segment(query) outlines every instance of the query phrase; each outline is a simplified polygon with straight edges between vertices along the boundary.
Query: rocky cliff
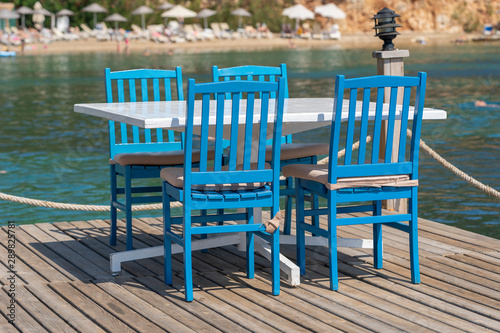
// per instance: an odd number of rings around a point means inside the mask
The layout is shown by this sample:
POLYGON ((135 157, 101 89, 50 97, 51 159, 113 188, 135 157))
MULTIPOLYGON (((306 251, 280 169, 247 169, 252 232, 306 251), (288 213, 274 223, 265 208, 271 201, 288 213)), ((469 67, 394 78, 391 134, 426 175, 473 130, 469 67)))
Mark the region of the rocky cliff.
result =
MULTIPOLYGON (((346 13, 347 19, 335 22, 340 25, 341 31, 346 33, 367 32, 372 31, 374 22, 371 18, 380 10, 386 6, 402 16, 397 19, 397 23, 402 25, 401 31, 406 30, 425 32, 481 32, 484 24, 497 24, 500 20, 500 0, 333 0, 335 4, 346 13)), ((301 3, 312 10, 316 6, 331 2, 331 0, 296 0, 295 3, 301 3)), ((326 22, 326 20, 317 16, 316 19, 326 22)))

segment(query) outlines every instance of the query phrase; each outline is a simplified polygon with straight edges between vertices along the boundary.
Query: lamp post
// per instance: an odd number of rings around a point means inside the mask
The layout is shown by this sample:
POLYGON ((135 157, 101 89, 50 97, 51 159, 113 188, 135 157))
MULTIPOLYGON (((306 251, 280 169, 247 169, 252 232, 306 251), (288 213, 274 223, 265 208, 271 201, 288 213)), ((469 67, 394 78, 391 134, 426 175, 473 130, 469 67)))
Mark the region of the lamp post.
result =
POLYGON ((371 19, 375 19, 375 24, 374 28, 376 32, 375 36, 378 37, 384 41, 382 51, 394 51, 394 45, 391 41, 400 33, 396 31, 396 28, 402 26, 395 22, 395 17, 402 17, 397 14, 392 10, 386 7, 380 11, 371 19))
MULTIPOLYGON (((376 33, 375 37, 378 37, 384 41, 382 50, 373 52, 372 57, 377 59, 377 75, 404 76, 404 63, 403 58, 409 56, 409 51, 396 49, 392 41, 399 34, 396 30, 397 27, 401 27, 401 25, 395 23, 395 18, 400 16, 388 8, 384 8, 377 13, 373 18, 375 21, 375 27, 376 33)), ((401 212, 407 212, 407 204, 406 200, 389 200, 383 203, 384 208, 401 212)), ((399 140, 393 140, 392 161, 396 161, 399 148, 399 140)), ((387 121, 384 121, 382 125, 381 144, 385 144, 387 128, 387 121)), ((400 129, 400 120, 395 120, 394 138, 398 138, 400 129)), ((385 94, 385 100, 388 101, 390 97, 390 89, 386 89, 385 94)), ((402 104, 401 91, 398 95, 397 103, 402 104)), ((385 157, 385 151, 380 150, 380 156, 385 157)))

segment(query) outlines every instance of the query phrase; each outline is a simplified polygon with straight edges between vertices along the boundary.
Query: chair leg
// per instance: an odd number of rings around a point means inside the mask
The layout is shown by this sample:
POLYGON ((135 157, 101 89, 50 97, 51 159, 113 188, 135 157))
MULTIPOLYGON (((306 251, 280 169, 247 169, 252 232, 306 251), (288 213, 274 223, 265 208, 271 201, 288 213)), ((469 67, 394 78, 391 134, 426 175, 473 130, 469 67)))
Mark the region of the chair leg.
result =
MULTIPOLYGON (((247 276, 250 280, 254 278, 254 268, 255 264, 254 251, 255 253, 254 244, 254 233, 252 232, 247 232, 246 235, 246 254, 247 258, 246 262, 247 276)), ((247 208, 247 218, 248 224, 252 224, 256 221, 254 221, 253 208, 247 208)))
MULTIPOLYGON (((285 213, 284 228, 283 233, 286 235, 290 235, 291 231, 291 226, 292 206, 293 208, 292 201, 292 196, 290 195, 286 195, 285 198, 285 213)), ((293 188, 293 178, 291 177, 287 177, 285 181, 286 183, 286 189, 288 190, 292 190, 293 188)))
POLYGON ((115 165, 111 164, 110 167, 110 199, 111 197, 110 204, 110 246, 116 246, 117 222, 117 208, 113 206, 117 199, 117 187, 116 170, 115 165))
POLYGON ((133 249, 132 225, 132 191, 131 186, 132 188, 131 182, 132 184, 131 175, 131 170, 130 166, 127 166, 125 172, 125 199, 126 231, 126 250, 128 251, 133 249))
POLYGON ((411 281, 416 284, 420 283, 419 255, 418 246, 418 230, 417 197, 417 187, 412 187, 412 195, 409 201, 409 211, 411 215, 411 220, 409 223, 409 236, 410 252, 411 274, 411 281))
MULTIPOLYGON (((377 269, 381 269, 383 266, 383 254, 382 231, 382 224, 376 223, 378 224, 373 224, 373 237, 374 247, 373 251, 374 259, 374 267, 377 269)), ((373 202, 373 216, 379 216, 383 213, 381 213, 382 202, 379 200, 373 202)))
POLYGON ((173 281, 172 280, 172 274, 173 276, 172 267, 172 242, 166 234, 171 232, 170 209, 170 196, 165 193, 165 189, 163 189, 163 213, 164 235, 164 275, 165 283, 171 285, 173 281))
POLYGON ((305 256, 305 230, 301 227, 304 222, 304 191, 300 183, 300 179, 296 179, 295 183, 296 203, 296 248, 297 264, 300 268, 300 275, 304 275, 306 267, 305 256))
POLYGON ((279 240, 279 228, 271 234, 271 248, 272 280, 272 294, 276 296, 280 294, 280 262, 279 258, 280 254, 279 245, 280 247, 279 240))
POLYGON ((185 300, 189 302, 193 300, 193 290, 192 267, 192 251, 191 220, 191 210, 185 207, 189 205, 184 204, 184 224, 183 226, 184 250, 183 254, 184 264, 185 294, 185 300))
POLYGON ((330 290, 338 290, 338 279, 337 238, 337 227, 336 223, 337 203, 335 199, 335 191, 328 191, 328 235, 329 257, 330 283, 330 290))

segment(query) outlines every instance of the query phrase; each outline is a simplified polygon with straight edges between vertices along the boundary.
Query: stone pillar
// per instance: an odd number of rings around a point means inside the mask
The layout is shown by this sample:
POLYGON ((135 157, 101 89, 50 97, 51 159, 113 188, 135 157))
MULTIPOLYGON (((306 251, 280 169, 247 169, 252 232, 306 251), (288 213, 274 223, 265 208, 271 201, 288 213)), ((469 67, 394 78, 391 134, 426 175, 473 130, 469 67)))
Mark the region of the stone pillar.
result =
MULTIPOLYGON (((409 56, 409 50, 395 50, 391 51, 375 51, 372 53, 372 57, 377 59, 377 75, 404 76, 404 63, 403 58, 409 56)), ((407 212, 407 203, 406 198, 402 200, 389 200, 383 204, 384 208, 404 213, 407 212)), ((392 161, 396 161, 399 144, 399 140, 393 140, 392 161)), ((384 143, 386 138, 387 124, 385 120, 382 125, 382 133, 381 142, 384 143)), ((400 125, 400 121, 396 120, 395 125, 395 138, 399 137, 400 125)), ((386 88, 385 95, 385 101, 388 101, 390 96, 390 90, 386 88)), ((397 103, 401 104, 402 102, 401 90, 398 95, 397 103)), ((380 157, 384 157, 385 151, 380 150, 380 157)))

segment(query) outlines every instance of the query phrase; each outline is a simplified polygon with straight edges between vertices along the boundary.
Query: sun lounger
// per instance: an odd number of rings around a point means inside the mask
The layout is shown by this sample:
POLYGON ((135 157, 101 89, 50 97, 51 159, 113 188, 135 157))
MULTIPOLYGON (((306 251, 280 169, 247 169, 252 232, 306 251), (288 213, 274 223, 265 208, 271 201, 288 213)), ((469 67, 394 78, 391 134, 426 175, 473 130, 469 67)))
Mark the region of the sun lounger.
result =
POLYGON ((212 40, 216 38, 216 37, 212 30, 210 29, 203 29, 203 27, 199 24, 193 24, 193 26, 195 30, 196 31, 207 40, 212 40))

